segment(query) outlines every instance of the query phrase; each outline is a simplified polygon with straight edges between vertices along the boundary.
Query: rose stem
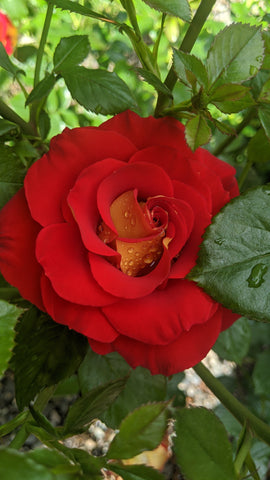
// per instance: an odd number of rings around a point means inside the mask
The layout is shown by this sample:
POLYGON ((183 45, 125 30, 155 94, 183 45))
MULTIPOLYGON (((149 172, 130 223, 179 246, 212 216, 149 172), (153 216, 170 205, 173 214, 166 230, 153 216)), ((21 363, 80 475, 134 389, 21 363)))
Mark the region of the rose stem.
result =
MULTIPOLYGON (((19 431, 11 442, 9 448, 19 449, 23 446, 29 435, 27 428, 27 423, 32 421, 33 418, 29 410, 25 419, 25 423, 19 431)), ((37 397, 34 406, 36 410, 41 411, 44 409, 51 397, 52 397, 56 387, 54 386, 44 388, 37 397)))
POLYGON ((21 128, 22 132, 28 135, 32 136, 36 136, 38 134, 37 133, 34 129, 30 123, 28 123, 24 120, 13 110, 4 102, 0 99, 0 115, 4 118, 16 124, 21 128))
MULTIPOLYGON (((215 3, 216 0, 202 0, 191 22, 184 38, 180 46, 179 50, 188 53, 191 51, 202 28, 215 3)), ((177 81, 177 76, 172 66, 171 67, 165 80, 164 84, 172 91, 177 81)), ((158 117, 163 109, 167 105, 168 98, 164 93, 160 93, 158 97, 155 113, 155 116, 158 117)))
POLYGON ((193 369, 206 385, 216 396, 221 402, 239 422, 243 425, 247 424, 252 431, 266 443, 270 446, 270 427, 255 415, 246 407, 239 402, 207 368, 201 363, 200 363, 193 367, 193 369))

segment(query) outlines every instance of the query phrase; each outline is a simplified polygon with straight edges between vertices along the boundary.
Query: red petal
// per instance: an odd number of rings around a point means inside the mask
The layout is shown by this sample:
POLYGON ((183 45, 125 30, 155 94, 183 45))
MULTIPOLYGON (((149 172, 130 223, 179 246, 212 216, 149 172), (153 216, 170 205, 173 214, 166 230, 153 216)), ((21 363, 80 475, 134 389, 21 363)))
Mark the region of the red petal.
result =
MULTIPOLYGON (((237 183, 235 177, 236 172, 235 168, 226 162, 219 159, 206 150, 201 148, 196 151, 194 155, 199 164, 203 164, 208 167, 208 169, 215 173, 217 177, 221 179, 224 189, 228 191, 234 190, 237 183)), ((239 195, 239 189, 238 192, 239 195)))
POLYGON ((44 228, 40 233, 37 239, 37 247, 36 251, 37 259, 43 267, 46 275, 49 278, 56 293, 64 299, 78 304, 95 306, 106 305, 117 300, 105 291, 97 284, 92 275, 87 256, 87 253, 83 245, 77 228, 67 224, 56 224, 44 228))
POLYGON ((47 313, 57 322, 63 324, 84 335, 98 341, 107 342, 112 342, 117 338, 118 334, 108 321, 100 309, 95 307, 78 305, 75 304, 62 299, 54 291, 48 278, 44 275, 41 282, 43 298, 47 313))
MULTIPOLYGON (((147 368, 154 374, 161 374, 169 376, 175 373, 182 371, 195 365, 203 359, 214 344, 220 332, 221 324, 221 314, 219 309, 207 322, 193 327, 190 331, 180 334, 178 338, 173 342, 163 346, 150 345, 145 343, 134 340, 125 336, 119 336, 111 346, 111 350, 119 352, 133 368, 140 366, 147 368)), ((104 344, 92 343, 90 339, 89 342, 94 351, 101 353, 104 344)))
POLYGON ((90 166, 83 170, 81 174, 78 178, 74 186, 68 196, 68 202, 72 210, 81 233, 81 236, 85 246, 88 250, 105 256, 115 255, 115 252, 100 239, 97 235, 97 227, 100 221, 100 214, 97 207, 97 192, 100 182, 114 171, 121 167, 125 163, 112 159, 107 159, 90 166))
POLYGON ((173 265, 170 274, 170 278, 184 278, 195 265, 200 245, 202 241, 202 236, 206 227, 210 224, 211 218, 210 212, 208 210, 206 201, 195 189, 187 185, 175 181, 174 184, 175 196, 190 205, 193 211, 194 217, 194 225, 189 238, 186 244, 182 250, 178 259, 173 265))
POLYGON ((5 205, 1 211, 0 216, 0 268, 1 272, 7 281, 12 285, 18 288, 22 296, 34 304, 42 310, 44 309, 40 290, 40 278, 42 270, 35 257, 35 246, 36 238, 41 228, 31 217, 25 197, 23 188, 5 205))
POLYGON ((179 121, 172 117, 156 118, 152 117, 142 118, 134 112, 128 110, 117 115, 104 123, 98 127, 103 130, 112 130, 118 132, 131 140, 134 145, 139 149, 155 145, 164 145, 176 148, 180 148, 184 156, 192 153, 186 143, 184 135, 184 127, 179 121))
POLYGON ((221 308, 222 314, 222 331, 225 330, 231 326, 234 322, 240 318, 240 315, 232 312, 232 311, 226 308, 221 305, 219 305, 220 310, 221 308))
POLYGON ((165 345, 173 341, 185 330, 189 330, 195 325, 201 323, 205 323, 214 313, 218 306, 215 302, 194 284, 185 280, 179 280, 175 281, 169 281, 165 289, 155 291, 151 294, 143 298, 131 300, 122 300, 115 304, 102 309, 109 321, 120 334, 147 344, 154 345, 165 345))
POLYGON ((51 142, 49 152, 33 164, 26 175, 25 182, 26 195, 33 218, 43 226, 53 223, 63 222, 62 203, 63 197, 66 197, 81 171, 88 166, 98 161, 111 157, 123 161, 127 161, 134 152, 135 148, 129 140, 114 132, 106 132, 95 127, 83 127, 70 130, 66 128, 63 133, 53 138, 51 142))
POLYGON ((89 253, 89 259, 93 275, 98 284, 106 291, 113 295, 122 298, 137 298, 145 296, 152 292, 167 279, 170 269, 170 259, 167 249, 165 248, 162 256, 159 262, 153 271, 146 275, 141 277, 135 277, 129 276, 123 273, 111 264, 104 258, 94 254, 89 253))
POLYGON ((130 164, 121 168, 114 173, 103 180, 100 185, 98 190, 97 197, 98 207, 103 220, 112 230, 115 230, 110 211, 110 207, 114 200, 123 193, 134 189, 138 190, 138 199, 142 200, 152 196, 158 195, 173 196, 173 187, 170 179, 163 169, 155 165, 141 162, 142 163, 130 164))

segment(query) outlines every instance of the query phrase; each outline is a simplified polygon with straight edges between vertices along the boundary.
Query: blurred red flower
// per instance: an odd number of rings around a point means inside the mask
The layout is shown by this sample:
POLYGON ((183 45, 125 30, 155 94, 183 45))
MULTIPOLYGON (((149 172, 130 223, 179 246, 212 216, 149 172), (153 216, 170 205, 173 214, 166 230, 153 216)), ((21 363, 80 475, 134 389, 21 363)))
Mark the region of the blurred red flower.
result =
POLYGON ((16 28, 11 22, 7 15, 0 11, 0 41, 3 45, 8 55, 11 55, 14 49, 17 42, 17 30, 16 28))

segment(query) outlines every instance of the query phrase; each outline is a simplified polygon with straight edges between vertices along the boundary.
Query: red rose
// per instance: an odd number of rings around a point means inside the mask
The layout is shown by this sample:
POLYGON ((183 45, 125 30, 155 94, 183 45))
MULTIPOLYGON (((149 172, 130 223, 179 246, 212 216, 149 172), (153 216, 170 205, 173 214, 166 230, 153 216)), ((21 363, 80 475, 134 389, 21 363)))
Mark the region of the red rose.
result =
POLYGON ((20 290, 22 295, 50 315, 56 321, 86 335, 93 350, 101 354, 117 351, 134 367, 140 365, 148 368, 154 373, 169 375, 195 365, 204 357, 215 342, 221 330, 228 327, 238 317, 208 296, 194 283, 184 278, 195 264, 202 235, 212 216, 238 192, 233 168, 201 148, 193 154, 185 142, 183 126, 174 118, 141 118, 132 112, 124 112, 99 126, 67 129, 51 141, 50 150, 30 168, 26 176, 24 186, 3 209, 0 215, 0 266, 5 279, 20 290))
POLYGON ((0 41, 3 45, 8 55, 11 55, 15 46, 17 42, 17 30, 6 15, 2 12, 0 10, 0 41))

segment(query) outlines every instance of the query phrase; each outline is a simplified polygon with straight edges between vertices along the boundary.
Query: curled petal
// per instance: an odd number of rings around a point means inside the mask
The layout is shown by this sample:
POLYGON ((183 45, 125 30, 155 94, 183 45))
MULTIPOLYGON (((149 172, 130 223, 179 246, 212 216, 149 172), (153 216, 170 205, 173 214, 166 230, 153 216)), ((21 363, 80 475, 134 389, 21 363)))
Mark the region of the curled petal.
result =
POLYGON ((136 149, 132 143, 127 139, 114 132, 105 132, 96 127, 83 127, 70 130, 66 128, 63 133, 55 137, 51 141, 49 152, 31 166, 25 178, 25 185, 26 195, 30 210, 33 218, 43 226, 53 223, 61 223, 64 219, 62 208, 62 201, 68 194, 81 171, 88 166, 98 161, 111 157, 122 161, 127 162, 136 149))
POLYGON ((54 291, 48 278, 44 274, 41 281, 43 301, 47 312, 56 322, 63 324, 76 331, 97 341, 108 342, 112 342, 117 338, 118 334, 108 321, 100 309, 95 307, 78 305, 67 301, 59 297, 54 291))
POLYGON ((171 180, 165 172, 160 167, 146 163, 138 163, 134 164, 130 164, 121 168, 101 182, 97 194, 97 201, 99 210, 102 218, 107 225, 115 232, 115 228, 111 216, 110 207, 115 199, 125 192, 132 190, 138 190, 138 196, 139 200, 145 200, 150 196, 160 195, 171 196, 173 195, 173 189, 171 180))
POLYGON ((170 258, 167 250, 165 247, 161 258, 155 269, 145 276, 139 277, 133 277, 125 274, 120 270, 113 266, 104 258, 94 254, 89 253, 89 260, 93 276, 101 288, 113 295, 122 298, 139 298, 150 294, 167 279, 170 269, 170 258))
POLYGON ((46 275, 50 280, 54 289, 59 296, 70 302, 85 305, 95 306, 106 305, 116 301, 114 297, 102 289, 97 283, 92 275, 87 256, 87 252, 82 243, 77 227, 66 224, 56 224, 44 228, 40 233, 37 239, 36 255, 39 262, 42 265, 46 275))
POLYGON ((125 164, 117 160, 111 159, 105 159, 105 160, 98 162, 83 170, 70 192, 68 196, 68 202, 73 213, 76 221, 80 230, 81 236, 85 246, 88 250, 106 256, 115 255, 115 252, 98 237, 97 232, 97 227, 100 221, 100 214, 97 207, 97 192, 99 185, 102 180, 125 164))
POLYGON ((19 289, 21 295, 42 310, 44 309, 40 289, 40 277, 42 273, 42 269, 35 256, 35 246, 36 238, 41 228, 31 217, 25 197, 24 189, 20 189, 17 193, 4 207, 1 211, 0 218, 0 268, 1 272, 5 278, 10 284, 19 289))

